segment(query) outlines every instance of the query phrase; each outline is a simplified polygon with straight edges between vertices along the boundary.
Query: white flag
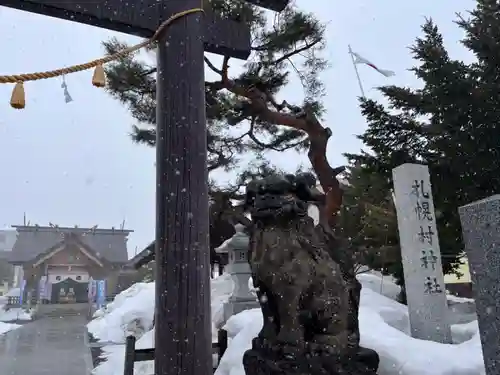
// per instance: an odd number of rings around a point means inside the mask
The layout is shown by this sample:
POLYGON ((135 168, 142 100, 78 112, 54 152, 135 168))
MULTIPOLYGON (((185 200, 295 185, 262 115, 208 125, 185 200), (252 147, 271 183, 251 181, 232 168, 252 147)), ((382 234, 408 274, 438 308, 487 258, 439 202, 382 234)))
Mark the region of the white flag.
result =
POLYGON ((381 74, 386 77, 390 77, 395 75, 395 72, 388 70, 381 69, 371 62, 365 58, 356 53, 351 51, 350 53, 351 53, 354 58, 354 63, 357 64, 364 64, 369 66, 377 71, 381 74))

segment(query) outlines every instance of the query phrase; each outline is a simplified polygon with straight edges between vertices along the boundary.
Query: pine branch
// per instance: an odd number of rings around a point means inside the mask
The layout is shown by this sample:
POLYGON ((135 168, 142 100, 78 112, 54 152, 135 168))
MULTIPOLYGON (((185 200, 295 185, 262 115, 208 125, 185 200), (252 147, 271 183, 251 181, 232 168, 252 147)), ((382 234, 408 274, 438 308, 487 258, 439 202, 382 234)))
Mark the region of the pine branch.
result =
MULTIPOLYGON (((268 94, 261 91, 254 87, 248 88, 240 86, 233 80, 229 79, 227 73, 229 58, 225 57, 223 64, 220 85, 225 89, 236 95, 247 99, 253 111, 260 120, 273 124, 290 127, 294 129, 299 130, 307 134, 309 141, 309 148, 308 157, 317 176, 323 190, 326 194, 325 204, 322 208, 321 213, 321 221, 330 227, 334 224, 334 220, 339 210, 342 203, 342 191, 336 176, 342 172, 344 168, 337 168, 334 170, 330 165, 326 156, 326 150, 328 141, 332 134, 330 129, 323 127, 314 114, 308 113, 298 115, 291 113, 286 113, 269 109, 267 104, 268 94)), ((285 101, 284 105, 288 105, 285 101)))
POLYGON ((297 48, 290 52, 285 54, 279 58, 271 62, 270 64, 274 65, 279 64, 284 61, 287 60, 291 59, 292 57, 296 55, 300 55, 301 53, 310 49, 320 42, 321 42, 321 39, 317 39, 311 43, 307 43, 303 46, 299 48, 297 48))

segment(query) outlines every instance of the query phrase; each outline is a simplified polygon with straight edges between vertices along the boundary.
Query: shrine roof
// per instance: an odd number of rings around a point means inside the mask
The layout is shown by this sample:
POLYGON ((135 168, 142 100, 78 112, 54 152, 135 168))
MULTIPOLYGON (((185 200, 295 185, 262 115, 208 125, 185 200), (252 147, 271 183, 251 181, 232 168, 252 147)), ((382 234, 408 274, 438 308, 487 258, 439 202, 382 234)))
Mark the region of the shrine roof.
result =
POLYGON ((32 261, 58 244, 65 236, 70 234, 75 237, 83 244, 100 257, 111 263, 126 263, 128 259, 127 246, 127 237, 131 230, 107 229, 68 227, 44 227, 43 226, 12 226, 17 230, 18 234, 16 242, 8 259, 10 263, 18 264, 32 261))
POLYGON ((127 268, 138 269, 153 260, 154 260, 155 256, 155 241, 153 241, 144 249, 138 253, 132 258, 127 262, 126 266, 127 268))

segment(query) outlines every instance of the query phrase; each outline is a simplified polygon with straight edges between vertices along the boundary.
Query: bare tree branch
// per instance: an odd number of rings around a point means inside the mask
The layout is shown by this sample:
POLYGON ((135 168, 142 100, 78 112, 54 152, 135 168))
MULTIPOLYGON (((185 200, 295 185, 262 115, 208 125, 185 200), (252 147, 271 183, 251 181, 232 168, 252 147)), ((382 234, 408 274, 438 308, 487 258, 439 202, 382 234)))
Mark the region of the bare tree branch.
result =
POLYGON ((318 39, 309 44, 307 43, 303 46, 292 51, 271 62, 271 64, 278 64, 286 60, 290 60, 293 56, 301 53, 313 47, 321 41, 321 39, 318 39))

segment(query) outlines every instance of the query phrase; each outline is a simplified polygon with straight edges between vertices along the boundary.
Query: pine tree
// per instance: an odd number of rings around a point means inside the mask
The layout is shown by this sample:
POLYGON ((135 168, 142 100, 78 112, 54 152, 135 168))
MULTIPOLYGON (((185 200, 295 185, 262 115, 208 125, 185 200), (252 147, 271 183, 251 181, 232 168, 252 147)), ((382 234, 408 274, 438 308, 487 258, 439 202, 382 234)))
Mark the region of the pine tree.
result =
POLYGON ((379 88, 390 105, 385 107, 371 100, 362 100, 361 107, 368 124, 368 130, 359 138, 373 151, 369 154, 348 155, 352 160, 362 164, 366 173, 376 173, 390 181, 392 168, 406 162, 422 162, 428 164, 431 175, 438 228, 445 272, 456 271, 463 248, 458 207, 471 202, 495 194, 500 181, 500 163, 496 162, 500 155, 500 131, 498 127, 500 99, 498 92, 500 81, 500 47, 497 42, 500 37, 500 7, 495 0, 480 0, 468 20, 459 16, 457 23, 467 34, 462 44, 476 55, 477 61, 468 64, 451 58, 447 52, 437 26, 429 19, 422 27, 423 37, 417 39, 412 49, 413 56, 420 64, 411 70, 423 82, 423 88, 415 89, 392 86, 379 88))
MULTIPOLYGON (((247 96, 228 90, 224 79, 229 79, 242 90, 256 90, 263 95, 265 105, 280 110, 284 108, 282 104, 278 104, 274 98, 287 84, 293 74, 301 81, 305 93, 304 104, 316 114, 322 113, 323 86, 318 76, 328 64, 320 55, 325 46, 324 26, 313 16, 290 6, 282 12, 271 23, 266 11, 240 0, 210 0, 204 4, 225 17, 243 19, 250 24, 252 31, 252 56, 246 64, 244 72, 236 77, 231 77, 228 57, 219 67, 205 55, 206 67, 220 76, 221 80, 214 82, 206 82, 206 109, 207 119, 208 167, 210 172, 220 168, 229 170, 238 165, 238 156, 243 154, 271 150, 279 151, 292 150, 302 151, 309 145, 304 132, 288 127, 284 127, 259 117, 255 105, 250 104, 247 96)), ((108 92, 127 106, 138 125, 133 126, 132 136, 135 141, 153 146, 155 142, 156 68, 141 61, 137 55, 130 55, 107 67, 108 92)), ((127 46, 116 39, 104 43, 106 51, 110 54, 127 46)))
MULTIPOLYGON (((208 172, 218 169, 233 170, 239 165, 239 156, 246 153, 260 155, 267 151, 279 151, 294 150, 300 152, 308 150, 309 159, 321 185, 328 196, 327 204, 322 210, 329 225, 333 223, 342 200, 339 184, 335 177, 343 169, 331 167, 326 158, 326 146, 332 132, 320 123, 323 107, 324 87, 319 76, 329 64, 320 56, 326 44, 324 33, 326 28, 314 17, 290 5, 272 21, 266 12, 241 0, 207 0, 205 4, 224 17, 234 18, 249 23, 252 31, 252 55, 241 74, 235 75, 230 68, 230 59, 225 56, 219 66, 209 56, 205 56, 205 66, 220 77, 217 81, 205 82, 208 156, 208 172), (278 102, 277 97, 293 76, 297 77, 303 85, 304 97, 301 103, 292 104, 285 101, 278 102)), ((135 141, 155 146, 155 106, 156 68, 146 64, 136 55, 123 58, 107 68, 108 88, 109 93, 129 108, 132 115, 138 124, 133 127, 132 137, 135 141)), ((237 182, 222 188, 210 183, 213 208, 214 225, 219 214, 227 220, 228 215, 244 221, 241 210, 228 203, 232 200, 241 197, 239 188, 253 176, 271 173, 275 168, 261 156, 256 156, 250 168, 243 172, 237 182), (219 211, 222 206, 224 212, 219 211)), ((104 43, 107 53, 111 54, 128 46, 114 38, 104 43)))
MULTIPOLYGON (((349 247, 351 252, 355 253, 356 261, 359 266, 367 266, 372 269, 394 276, 397 284, 403 286, 404 281, 402 269, 397 227, 397 218, 390 188, 390 180, 384 178, 381 174, 372 172, 359 162, 354 162, 345 175, 346 183, 343 204, 340 214, 337 233, 349 247)), ((404 295, 401 295, 400 302, 405 302, 404 295)))

